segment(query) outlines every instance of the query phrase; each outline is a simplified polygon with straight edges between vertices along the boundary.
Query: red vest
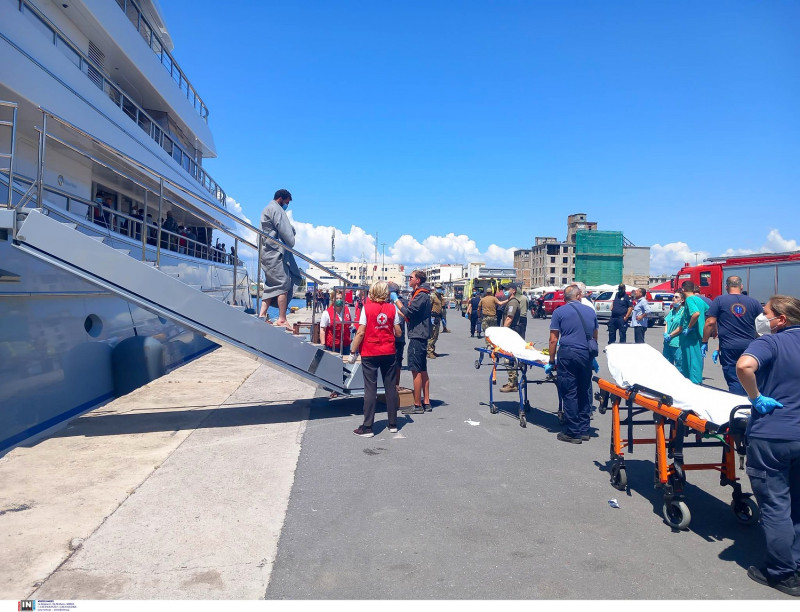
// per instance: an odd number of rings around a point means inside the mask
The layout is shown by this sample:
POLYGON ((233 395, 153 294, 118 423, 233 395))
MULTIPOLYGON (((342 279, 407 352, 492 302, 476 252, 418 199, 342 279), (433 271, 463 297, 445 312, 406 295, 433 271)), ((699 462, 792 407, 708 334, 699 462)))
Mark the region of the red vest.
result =
POLYGON ((367 300, 364 305, 366 320, 365 336, 361 348, 361 354, 365 357, 390 355, 395 354, 394 320, 395 316, 395 306, 388 302, 379 303, 367 300))
POLYGON ((334 306, 330 306, 327 310, 330 320, 330 325, 326 328, 325 337, 325 346, 331 348, 338 348, 343 339, 345 345, 350 345, 351 341, 350 323, 352 322, 350 314, 349 308, 343 306, 343 313, 345 325, 343 325, 339 316, 335 313, 334 306), (335 329, 336 341, 334 344, 334 327, 335 329))

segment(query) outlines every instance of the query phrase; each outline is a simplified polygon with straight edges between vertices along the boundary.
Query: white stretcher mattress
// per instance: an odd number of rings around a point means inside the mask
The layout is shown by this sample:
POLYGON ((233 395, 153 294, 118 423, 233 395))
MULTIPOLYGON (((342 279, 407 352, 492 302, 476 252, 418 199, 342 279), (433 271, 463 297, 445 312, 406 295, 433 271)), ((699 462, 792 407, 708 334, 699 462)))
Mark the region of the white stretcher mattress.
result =
MULTIPOLYGON (((617 385, 627 387, 638 384, 671 396, 675 407, 685 410, 690 410, 703 419, 721 425, 728 423, 732 409, 737 406, 749 405, 748 398, 695 384, 685 377, 654 348, 646 344, 621 344, 615 343, 607 346, 605 350, 609 370, 617 385)), ((737 414, 744 416, 749 411, 741 411, 737 414)))
POLYGON ((529 343, 524 340, 518 333, 511 329, 506 327, 490 327, 486 329, 485 335, 488 341, 500 350, 511 355, 520 360, 541 365, 548 363, 550 357, 544 354, 537 349, 528 347, 529 343))

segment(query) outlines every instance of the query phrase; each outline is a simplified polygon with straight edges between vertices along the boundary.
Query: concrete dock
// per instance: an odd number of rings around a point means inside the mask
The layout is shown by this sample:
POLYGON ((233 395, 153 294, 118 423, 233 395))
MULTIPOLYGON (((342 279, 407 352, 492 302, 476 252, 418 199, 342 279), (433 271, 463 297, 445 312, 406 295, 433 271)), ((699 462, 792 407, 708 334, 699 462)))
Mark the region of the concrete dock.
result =
MULTIPOLYGON (((558 442, 555 385, 530 385, 532 409, 526 429, 518 425, 516 395, 498 393, 506 375, 499 374, 495 397, 500 413, 488 413, 488 368, 474 369, 478 339, 469 338, 466 321, 451 311, 451 334, 441 334, 437 351, 443 356, 429 362, 434 412, 400 419, 400 432, 391 435, 385 428, 385 412, 377 415, 374 439, 357 438, 350 433, 361 421, 360 399, 328 400, 328 394, 226 349, 219 349, 134 392, 72 421, 64 430, 0 457, 0 539, 6 552, 0 560, 0 599, 69 599, 781 599, 786 596, 748 580, 746 566, 760 562, 764 544, 760 528, 740 526, 728 508, 731 488, 720 487, 716 472, 690 472, 686 495, 693 519, 688 531, 674 532, 661 519, 661 492, 653 488, 653 447, 639 446, 628 459, 629 491, 612 489, 607 472, 610 415, 594 415, 592 440, 579 446, 558 442), (619 500, 620 510, 608 506, 611 498, 619 500)), ((529 321, 527 338, 545 347, 549 321, 529 321)), ((687 461, 718 461, 719 449, 689 449, 687 461)), ((723 387, 721 370, 707 361, 707 383, 723 387)), ((648 343, 661 348, 661 327, 648 331, 648 343)), ((403 371, 402 384, 408 387, 411 373, 403 371)), ((601 351, 608 335, 601 325, 601 351)))

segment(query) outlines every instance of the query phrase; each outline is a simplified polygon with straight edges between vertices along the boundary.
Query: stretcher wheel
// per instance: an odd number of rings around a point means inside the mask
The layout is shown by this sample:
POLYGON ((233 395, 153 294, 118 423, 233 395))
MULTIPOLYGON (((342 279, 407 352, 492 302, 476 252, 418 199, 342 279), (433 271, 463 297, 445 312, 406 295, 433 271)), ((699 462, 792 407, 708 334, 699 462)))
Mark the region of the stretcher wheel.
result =
POLYGON ((527 423, 526 418, 524 411, 521 411, 519 416, 520 424, 521 427, 525 428, 527 423))
POLYGON ((691 514, 688 507, 685 502, 678 500, 672 500, 663 504, 662 513, 666 522, 672 527, 676 529, 686 529, 691 521, 691 514))
POLYGON ((627 475, 625 466, 618 463, 611 468, 611 483, 614 488, 623 491, 627 489, 627 475))
POLYGON ((491 403, 490 406, 490 412, 491 414, 495 414, 499 411, 494 403, 491 403))
POLYGON ((733 500, 730 505, 732 511, 739 522, 746 525, 756 524, 760 518, 760 510, 755 500, 750 497, 742 497, 737 500, 733 500))
POLYGON ((480 365, 480 361, 476 359, 474 363, 474 365, 475 369, 479 369, 481 364, 480 365))

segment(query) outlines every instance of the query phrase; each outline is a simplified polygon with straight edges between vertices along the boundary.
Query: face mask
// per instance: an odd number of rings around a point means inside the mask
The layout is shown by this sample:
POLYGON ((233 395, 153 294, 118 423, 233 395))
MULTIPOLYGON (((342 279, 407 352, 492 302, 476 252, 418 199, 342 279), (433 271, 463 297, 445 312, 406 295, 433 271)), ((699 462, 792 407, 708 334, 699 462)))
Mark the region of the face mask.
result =
POLYGON ((509 291, 504 291, 503 293, 505 297, 508 297, 509 295, 509 291))
POLYGON ((343 306, 343 300, 339 299, 336 299, 334 303, 336 307, 340 307, 343 306))
POLYGON ((770 321, 778 317, 769 318, 763 313, 757 316, 755 320, 755 324, 756 330, 759 335, 767 335, 771 333, 770 321))

